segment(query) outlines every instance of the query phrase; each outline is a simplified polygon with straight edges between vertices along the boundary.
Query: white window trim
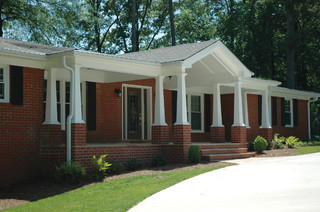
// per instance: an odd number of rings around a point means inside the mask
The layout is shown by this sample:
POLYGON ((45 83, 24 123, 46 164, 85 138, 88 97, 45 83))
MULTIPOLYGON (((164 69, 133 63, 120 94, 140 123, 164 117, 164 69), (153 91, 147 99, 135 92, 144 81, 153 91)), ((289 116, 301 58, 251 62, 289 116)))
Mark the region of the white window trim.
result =
MULTIPOLYGON (((122 95, 122 101, 121 105, 122 109, 121 115, 122 125, 121 124, 122 130, 122 140, 130 140, 132 139, 128 139, 127 130, 127 107, 124 108, 123 105, 124 105, 123 102, 127 102, 127 89, 128 87, 133 88, 147 89, 147 94, 149 101, 148 99, 147 106, 147 110, 149 111, 148 116, 147 123, 145 123, 148 127, 147 138, 144 138, 144 133, 142 130, 142 139, 149 140, 153 139, 152 138, 152 116, 153 118, 152 109, 152 87, 148 86, 144 86, 128 84, 122 84, 122 91, 124 91, 125 95, 122 95), (125 117, 126 117, 124 121, 123 115, 124 113, 126 114, 125 117)), ((143 101, 143 98, 141 98, 141 101, 143 101)))
POLYGON ((0 65, 0 68, 4 69, 3 70, 4 90, 5 88, 4 97, 3 99, 0 99, 0 103, 9 103, 10 97, 9 99, 10 93, 10 87, 9 66, 7 65, 0 65))
POLYGON ((192 127, 191 129, 191 133, 204 133, 204 94, 202 93, 187 93, 188 99, 187 105, 188 104, 187 110, 188 114, 188 121, 190 124, 191 126, 191 96, 200 96, 200 101, 201 117, 201 130, 192 130, 192 127))
POLYGON ((293 101, 294 100, 290 99, 285 98, 285 101, 289 101, 290 103, 290 119, 291 123, 290 124, 286 124, 285 127, 293 127, 293 101))

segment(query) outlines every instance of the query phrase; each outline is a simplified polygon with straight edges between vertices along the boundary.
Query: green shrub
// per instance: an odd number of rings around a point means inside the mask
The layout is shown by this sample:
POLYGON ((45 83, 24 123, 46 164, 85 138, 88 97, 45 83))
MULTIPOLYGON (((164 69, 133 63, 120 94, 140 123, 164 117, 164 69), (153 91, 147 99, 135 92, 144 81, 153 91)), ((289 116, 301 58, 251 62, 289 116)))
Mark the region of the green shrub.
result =
POLYGON ((155 158, 152 159, 152 165, 155 166, 163 166, 167 164, 167 160, 162 154, 158 154, 155 158))
POLYGON ((274 136, 274 138, 272 142, 273 144, 273 148, 276 149, 283 149, 285 145, 284 146, 285 141, 285 137, 280 137, 279 139, 278 135, 280 134, 275 133, 274 136))
POLYGON ((293 137, 295 136, 291 136, 287 138, 286 137, 286 141, 288 148, 293 148, 298 144, 299 138, 293 137))
POLYGON ((188 158, 191 163, 198 163, 201 159, 201 151, 200 146, 197 145, 193 145, 192 147, 191 145, 188 153, 188 158))
POLYGON ((91 161, 91 162, 93 166, 94 175, 96 180, 103 180, 105 178, 107 171, 107 169, 113 164, 109 164, 105 159, 107 155, 106 153, 105 155, 101 155, 98 159, 94 155, 91 161))
POLYGON ((254 141, 254 146, 255 150, 257 153, 261 153, 267 148, 268 144, 266 140, 262 137, 261 136, 257 136, 255 140, 254 141))
POLYGON ((124 165, 120 162, 116 160, 112 160, 114 161, 109 162, 113 165, 109 167, 107 171, 107 173, 114 174, 118 174, 124 171, 125 169, 124 165))
POLYGON ((82 167, 80 163, 76 162, 71 162, 71 164, 70 164, 66 162, 57 167, 56 165, 56 172, 55 176, 56 180, 60 183, 75 184, 81 183, 86 174, 86 171, 84 167, 82 167))
POLYGON ((129 171, 133 171, 142 169, 144 167, 144 163, 140 160, 137 158, 133 158, 129 160, 126 164, 126 166, 129 171))

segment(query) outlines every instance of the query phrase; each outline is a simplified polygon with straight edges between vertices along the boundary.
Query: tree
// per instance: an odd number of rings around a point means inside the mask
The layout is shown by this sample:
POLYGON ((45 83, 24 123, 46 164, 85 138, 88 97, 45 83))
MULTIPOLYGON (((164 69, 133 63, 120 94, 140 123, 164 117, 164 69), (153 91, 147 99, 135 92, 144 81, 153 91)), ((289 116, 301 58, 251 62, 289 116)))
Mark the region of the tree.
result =
POLYGON ((168 0, 169 9, 170 25, 171 31, 170 29, 171 35, 172 46, 175 46, 176 44, 175 30, 174 19, 173 5, 172 0, 168 0))

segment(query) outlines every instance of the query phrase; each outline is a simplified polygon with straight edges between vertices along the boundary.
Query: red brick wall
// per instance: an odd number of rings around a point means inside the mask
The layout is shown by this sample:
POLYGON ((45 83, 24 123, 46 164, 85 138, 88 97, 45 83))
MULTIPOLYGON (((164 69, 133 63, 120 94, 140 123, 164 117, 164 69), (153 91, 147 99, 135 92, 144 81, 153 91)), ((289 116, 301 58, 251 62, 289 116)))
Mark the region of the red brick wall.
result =
POLYGON ((221 95, 221 102, 222 116, 222 120, 224 127, 225 125, 225 129, 226 137, 225 135, 226 141, 230 142, 231 140, 231 127, 233 123, 234 105, 234 95, 232 94, 224 94, 226 95, 221 95))
POLYGON ((121 82, 111 83, 96 83, 96 131, 87 131, 87 142, 92 143, 99 143, 118 142, 122 142, 122 97, 118 98, 116 92, 115 94, 115 89, 122 89, 122 84, 132 84, 137 85, 148 86, 152 87, 152 100, 153 110, 154 112, 155 88, 155 79, 148 79, 144 80, 138 80, 121 82))
MULTIPOLYGON (((283 136, 287 137, 292 135, 300 138, 301 139, 307 139, 308 137, 308 114, 307 110, 308 102, 304 100, 298 100, 299 115, 299 125, 295 127, 286 127, 281 125, 281 98, 277 96, 277 125, 272 126, 273 130, 273 133, 278 133, 282 136, 283 136)), ((248 141, 254 141, 254 140, 258 134, 259 136, 259 130, 260 126, 258 124, 258 97, 257 95, 249 94, 248 97, 248 102, 249 120, 250 126, 251 128, 247 130, 248 134, 247 133, 248 141)))
POLYGON ((43 109, 43 100, 44 72, 43 70, 28 68, 23 68, 23 77, 24 81, 23 92, 23 105, 14 106, 9 103, 0 103, 0 128, 1 132, 0 141, 0 185, 10 184, 19 181, 35 176, 37 174, 39 165, 40 141, 40 130, 44 116, 43 109))

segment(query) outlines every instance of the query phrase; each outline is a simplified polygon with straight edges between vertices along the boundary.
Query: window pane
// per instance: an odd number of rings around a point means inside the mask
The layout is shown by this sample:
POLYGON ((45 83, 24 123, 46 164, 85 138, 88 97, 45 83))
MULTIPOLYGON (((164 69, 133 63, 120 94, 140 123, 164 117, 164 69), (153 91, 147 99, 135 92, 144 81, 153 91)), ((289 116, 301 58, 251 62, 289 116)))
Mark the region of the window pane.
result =
POLYGON ((4 81, 3 70, 1 67, 0 72, 0 83, 4 81))
POLYGON ((200 96, 191 96, 191 111, 194 112, 201 112, 200 105, 200 96))
POLYGON ((286 112, 290 112, 291 110, 290 105, 291 107, 290 100, 285 100, 285 110, 286 112))
POLYGON ((191 129, 194 130, 201 130, 201 113, 191 113, 191 129))
POLYGON ((66 98, 65 96, 66 100, 66 103, 70 103, 70 82, 66 82, 66 98))
POLYGON ((291 113, 289 113, 285 112, 285 124, 287 125, 291 125, 291 113))
POLYGON ((60 81, 56 81, 56 94, 57 102, 60 102, 60 81))
POLYGON ((2 83, 0 83, 0 99, 4 99, 4 84, 2 83))

